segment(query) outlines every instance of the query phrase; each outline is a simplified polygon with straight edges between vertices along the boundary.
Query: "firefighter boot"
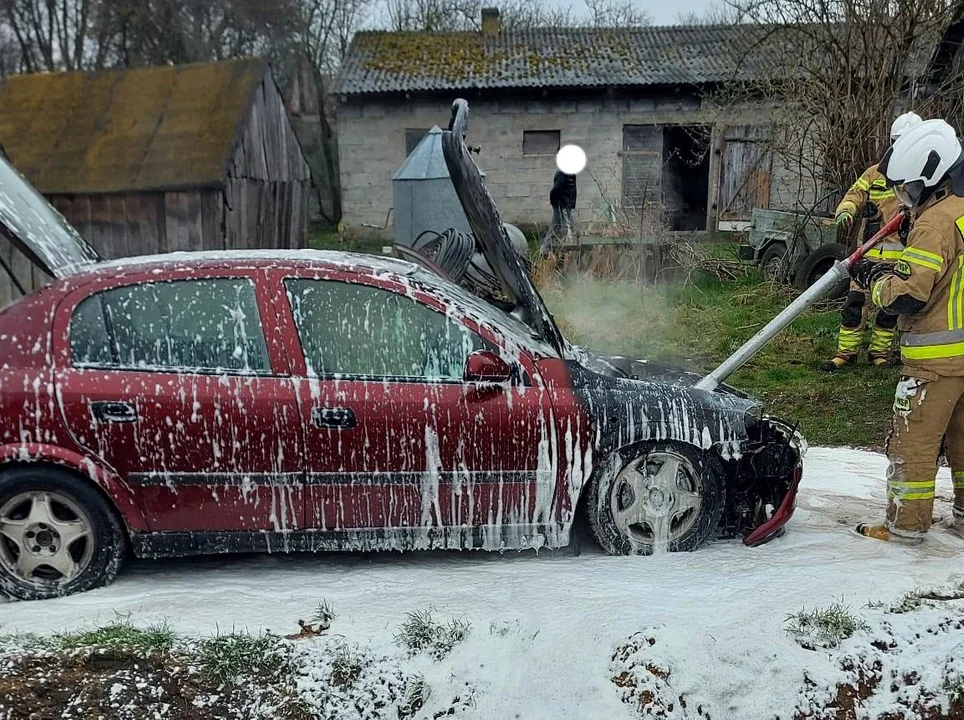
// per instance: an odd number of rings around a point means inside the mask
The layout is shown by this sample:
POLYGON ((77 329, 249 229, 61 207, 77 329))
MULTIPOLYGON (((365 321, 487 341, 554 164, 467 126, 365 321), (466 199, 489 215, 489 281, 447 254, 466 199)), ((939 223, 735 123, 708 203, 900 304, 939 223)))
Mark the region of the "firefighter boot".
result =
POLYGON ((874 367, 879 368, 890 366, 893 361, 892 347, 895 335, 895 330, 882 328, 876 325, 872 328, 869 350, 869 361, 874 367))
POLYGON ((950 528, 952 532, 964 539, 964 472, 953 472, 954 500, 952 519, 950 528))
POLYGON ((955 505, 949 527, 948 529, 954 534, 963 539, 964 539, 964 506, 959 507, 955 505))
POLYGON ((897 532, 892 532, 886 525, 880 524, 876 525, 864 524, 857 524, 855 529, 858 534, 865 537, 873 539, 910 545, 917 545, 923 542, 923 535, 907 535, 897 532))
POLYGON ((841 326, 839 331, 837 352, 834 357, 827 361, 822 365, 822 369, 828 371, 835 371, 841 369, 855 358, 861 345, 862 333, 862 327, 852 328, 848 328, 841 326))

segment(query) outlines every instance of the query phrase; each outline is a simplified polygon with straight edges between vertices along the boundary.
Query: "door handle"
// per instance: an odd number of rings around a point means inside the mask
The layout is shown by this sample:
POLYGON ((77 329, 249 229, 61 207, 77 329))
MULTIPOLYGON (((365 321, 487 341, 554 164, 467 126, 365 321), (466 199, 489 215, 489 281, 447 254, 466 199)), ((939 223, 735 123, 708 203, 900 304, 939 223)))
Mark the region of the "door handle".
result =
POLYGON ((132 403, 120 401, 98 401, 90 403, 90 407, 93 417, 100 422, 126 423, 137 422, 138 418, 136 408, 132 403))
POLYGON ((319 428, 334 428, 347 429, 356 427, 356 417, 354 412, 348 408, 313 408, 312 413, 312 421, 315 426, 319 428))

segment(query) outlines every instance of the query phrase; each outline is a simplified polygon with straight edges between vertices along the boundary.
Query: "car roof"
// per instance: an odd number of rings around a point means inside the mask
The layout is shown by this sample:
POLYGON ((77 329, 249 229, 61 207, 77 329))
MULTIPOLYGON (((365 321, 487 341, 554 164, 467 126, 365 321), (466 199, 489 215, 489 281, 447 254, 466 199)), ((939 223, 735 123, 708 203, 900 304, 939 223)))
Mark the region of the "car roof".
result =
POLYGON ((217 268, 283 267, 355 272, 364 274, 385 273, 403 276, 412 276, 420 270, 419 265, 392 257, 342 251, 330 251, 303 249, 291 250, 266 250, 253 249, 249 250, 173 252, 164 254, 129 257, 95 263, 79 269, 68 277, 74 281, 86 278, 109 277, 135 272, 162 272, 166 270, 217 268))

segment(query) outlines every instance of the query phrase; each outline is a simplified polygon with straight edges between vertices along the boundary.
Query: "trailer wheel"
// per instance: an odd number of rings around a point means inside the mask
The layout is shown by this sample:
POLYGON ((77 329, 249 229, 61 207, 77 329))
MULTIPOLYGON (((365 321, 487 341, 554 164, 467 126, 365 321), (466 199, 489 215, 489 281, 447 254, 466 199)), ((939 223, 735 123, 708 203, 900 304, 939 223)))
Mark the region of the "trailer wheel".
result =
POLYGON ((780 282, 785 278, 787 273, 785 265, 787 248, 785 243, 781 242, 772 242, 764 252, 761 258, 760 265, 764 279, 770 282, 780 282))
MULTIPOLYGON (((830 270, 836 261, 844 259, 847 255, 846 249, 841 243, 832 243, 819 248, 804 259, 797 273, 794 284, 799 290, 805 290, 813 284, 823 275, 830 270)), ((842 298, 847 292, 849 285, 848 280, 842 280, 833 290, 830 297, 836 299, 842 298)))

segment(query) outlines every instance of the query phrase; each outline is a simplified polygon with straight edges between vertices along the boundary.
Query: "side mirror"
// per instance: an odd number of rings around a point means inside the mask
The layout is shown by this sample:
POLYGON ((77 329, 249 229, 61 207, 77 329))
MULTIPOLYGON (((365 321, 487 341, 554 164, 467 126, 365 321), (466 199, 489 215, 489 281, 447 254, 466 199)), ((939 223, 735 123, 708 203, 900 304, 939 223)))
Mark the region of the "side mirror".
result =
POLYGON ((511 377, 512 371, 508 363, 496 354, 487 350, 479 350, 471 354, 467 359, 464 380, 471 382, 482 382, 499 383, 508 381, 511 377))

